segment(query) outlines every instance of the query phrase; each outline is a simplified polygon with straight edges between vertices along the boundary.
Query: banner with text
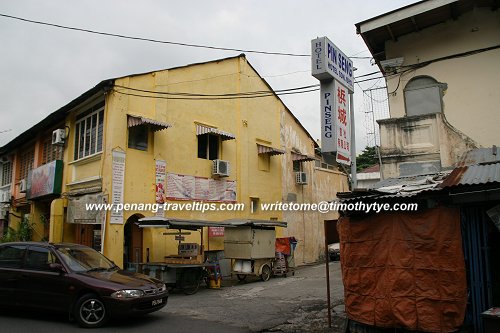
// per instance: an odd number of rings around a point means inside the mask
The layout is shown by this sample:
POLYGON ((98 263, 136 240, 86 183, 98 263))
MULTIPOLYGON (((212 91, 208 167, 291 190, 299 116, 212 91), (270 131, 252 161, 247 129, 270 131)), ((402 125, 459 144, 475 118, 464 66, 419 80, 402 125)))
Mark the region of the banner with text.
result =
MULTIPOLYGON (((112 151, 112 196, 111 201, 113 205, 123 204, 124 192, 125 161, 126 156, 124 152, 116 151, 112 151)), ((111 211, 111 216, 110 223, 117 224, 123 224, 123 211, 111 211)))

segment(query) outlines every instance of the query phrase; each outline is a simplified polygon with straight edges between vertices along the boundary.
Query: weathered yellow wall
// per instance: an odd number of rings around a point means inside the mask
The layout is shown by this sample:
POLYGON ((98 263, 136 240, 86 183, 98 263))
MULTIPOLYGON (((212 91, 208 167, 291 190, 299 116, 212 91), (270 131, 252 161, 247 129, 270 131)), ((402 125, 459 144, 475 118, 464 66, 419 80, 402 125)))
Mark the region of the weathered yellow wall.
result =
MULTIPOLYGON (((496 49, 474 55, 437 62, 403 75, 396 75, 387 79, 388 92, 397 92, 389 97, 391 117, 396 118, 405 116, 404 97, 403 89, 411 78, 420 75, 428 75, 440 82, 446 83, 448 87, 443 98, 445 115, 450 124, 461 131, 479 144, 486 147, 498 144, 500 137, 498 133, 500 96, 498 92, 498 79, 500 75, 500 50, 496 49)), ((404 57, 404 66, 455 54, 498 45, 500 44, 500 11, 493 11, 486 7, 478 7, 454 20, 414 33, 399 37, 396 42, 390 41, 386 43, 386 49, 387 59, 399 57, 404 57)))
MULTIPOLYGON (((295 214, 286 214, 280 211, 263 211, 259 209, 254 213, 250 213, 251 198, 258 198, 261 204, 285 201, 288 192, 296 192, 301 202, 315 202, 319 199, 331 200, 340 186, 324 186, 334 179, 341 184, 346 183, 345 176, 335 173, 322 174, 313 167, 313 162, 303 163, 311 179, 310 186, 296 186, 289 150, 297 148, 306 155, 314 156, 314 144, 312 140, 289 113, 281 101, 274 96, 246 99, 191 100, 142 98, 120 94, 120 86, 153 91, 213 94, 230 94, 255 91, 271 91, 243 56, 223 60, 121 78, 115 81, 115 90, 108 93, 106 97, 103 150, 101 154, 86 160, 73 163, 74 139, 74 114, 66 122, 73 132, 68 139, 65 159, 64 178, 64 191, 79 189, 102 184, 102 190, 112 202, 112 153, 115 149, 126 153, 124 203, 155 203, 155 160, 166 160, 166 172, 171 173, 211 178, 212 161, 197 158, 196 124, 208 125, 236 135, 236 139, 222 141, 220 158, 230 162, 231 175, 225 179, 237 182, 237 202, 246 204, 246 209, 241 212, 219 211, 214 212, 180 211, 166 211, 166 217, 219 221, 231 218, 273 219, 289 221, 289 229, 278 228, 277 236, 291 235, 300 238, 299 247, 311 245, 307 253, 299 253, 302 257, 301 262, 317 261, 321 246, 323 217, 315 213, 295 214), (127 114, 146 117, 171 124, 172 128, 150 133, 147 152, 128 148, 127 114), (287 155, 270 156, 268 169, 262 167, 257 151, 257 143, 287 150, 287 155), (67 185, 79 181, 85 181, 77 185, 67 185)), ((110 224, 110 213, 108 212, 104 232, 104 254, 121 267, 123 263, 124 228, 127 220, 136 213, 142 216, 153 216, 153 211, 124 211, 123 224, 110 224)), ((167 229, 147 228, 143 230, 143 261, 149 248, 149 261, 162 261, 165 255, 177 253, 177 242, 172 235, 162 235, 167 229)), ((208 231, 204 229, 203 242, 205 250, 223 250, 223 237, 208 239, 208 231)), ((64 222, 63 237, 65 241, 74 236, 73 227, 64 222)), ((192 232, 184 241, 189 242, 200 242, 200 232, 192 232)))
MULTIPOLYGON (((190 219, 212 220, 216 221, 238 217, 249 217, 258 219, 283 218, 279 212, 249 214, 250 197, 259 197, 262 202, 268 201, 273 202, 281 199, 281 157, 271 157, 270 171, 259 171, 258 165, 257 142, 261 141, 280 149, 280 104, 274 96, 256 99, 178 100, 151 99, 134 97, 113 92, 107 95, 105 115, 105 145, 102 158, 103 191, 111 196, 111 153, 115 148, 126 152, 125 190, 124 201, 130 203, 153 203, 155 199, 155 159, 166 160, 166 172, 211 178, 212 161, 197 158, 196 123, 203 124, 234 134, 237 140, 221 141, 221 159, 230 161, 231 175, 225 179, 237 181, 237 201, 245 203, 248 207, 242 212, 200 212, 188 211, 166 212, 166 216, 190 219), (127 114, 142 116, 172 124, 171 128, 150 134, 147 152, 127 148, 127 114)), ((181 92, 211 94, 225 94, 269 89, 246 62, 246 58, 233 58, 220 61, 127 77, 116 80, 115 85, 164 92, 181 92)), ((164 254, 177 252, 177 242, 173 241, 174 236, 163 236, 164 229, 144 229, 143 234, 144 259, 148 247, 151 261, 163 260, 164 254)), ((105 234, 105 254, 118 264, 122 265, 123 236, 124 225, 109 225, 109 214, 105 234)), ((211 238, 208 245, 208 233, 205 229, 204 249, 216 250, 224 248, 222 239, 211 238)), ((76 165, 74 173, 89 176, 96 174, 89 164, 89 171, 81 170, 76 165)), ((151 217, 152 212, 124 212, 124 221, 136 213, 151 217)), ((194 233, 186 238, 186 242, 199 242, 200 236, 194 233)))
MULTIPOLYGON (((290 151, 298 152, 304 155, 315 156, 314 143, 288 111, 283 110, 282 117, 281 137, 288 153, 282 157, 283 164, 282 175, 283 182, 282 186, 283 196, 283 202, 287 202, 290 196, 296 196, 296 203, 317 204, 323 201, 330 201, 335 200, 337 191, 348 191, 347 177, 344 173, 316 168, 314 161, 302 161, 302 171, 307 174, 308 184, 302 185, 296 184, 295 173, 293 169, 293 163, 290 151)), ((315 262, 324 257, 324 220, 332 220, 338 217, 337 212, 321 213, 317 211, 285 211, 282 218, 288 222, 288 227, 284 231, 284 235, 295 237, 298 241, 294 255, 296 264, 301 264, 315 262)))
POLYGON ((63 242, 64 228, 64 199, 56 199, 52 201, 50 209, 50 223, 49 242, 56 243, 63 242))

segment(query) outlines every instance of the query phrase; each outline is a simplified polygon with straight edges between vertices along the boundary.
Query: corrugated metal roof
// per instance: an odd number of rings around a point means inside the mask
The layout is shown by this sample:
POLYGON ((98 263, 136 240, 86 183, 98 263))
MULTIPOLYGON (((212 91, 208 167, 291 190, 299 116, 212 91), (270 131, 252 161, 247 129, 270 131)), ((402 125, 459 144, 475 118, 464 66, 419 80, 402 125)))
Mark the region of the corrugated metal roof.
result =
POLYGON ((461 167, 470 165, 500 161, 500 147, 494 146, 490 148, 480 148, 472 150, 464 154, 456 165, 457 167, 461 167))
POLYGON ((439 187, 443 188, 461 185, 479 185, 491 183, 500 183, 500 161, 489 163, 465 166, 456 168, 452 172, 439 187))

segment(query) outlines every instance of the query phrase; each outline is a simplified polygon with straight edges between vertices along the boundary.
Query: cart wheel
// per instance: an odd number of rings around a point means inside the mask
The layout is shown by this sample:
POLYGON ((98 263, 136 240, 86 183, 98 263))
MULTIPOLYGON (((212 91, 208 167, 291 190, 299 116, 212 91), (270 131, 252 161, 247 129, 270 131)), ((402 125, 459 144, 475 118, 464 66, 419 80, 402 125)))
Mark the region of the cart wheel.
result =
POLYGON ((237 277, 239 281, 244 281, 246 279, 247 275, 239 274, 237 274, 237 277))
POLYGON ((201 280, 201 271, 195 268, 190 268, 183 271, 181 277, 180 276, 181 280, 180 283, 182 291, 187 295, 191 295, 196 293, 199 288, 201 280))
POLYGON ((268 281, 270 279, 271 275, 271 269, 267 264, 262 266, 262 272, 261 277, 260 275, 262 281, 268 281))

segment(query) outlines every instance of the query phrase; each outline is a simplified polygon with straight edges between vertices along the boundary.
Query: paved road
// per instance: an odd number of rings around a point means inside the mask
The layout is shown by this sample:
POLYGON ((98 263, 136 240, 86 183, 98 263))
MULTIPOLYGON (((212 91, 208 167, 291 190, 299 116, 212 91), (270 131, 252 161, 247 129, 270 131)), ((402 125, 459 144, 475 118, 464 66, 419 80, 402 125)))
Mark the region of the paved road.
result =
POLYGON ((21 313, 14 310, 0 311, 0 331, 8 333, 25 333, 29 332, 38 333, 69 333, 73 332, 77 333, 90 332, 94 333, 104 332, 165 333, 193 332, 216 333, 248 333, 249 329, 244 329, 224 324, 203 320, 196 319, 160 311, 152 314, 137 318, 117 320, 112 321, 102 328, 88 330, 79 328, 76 323, 72 323, 68 321, 67 316, 44 313, 36 313, 25 311, 21 313))
MULTIPOLYGON (((304 330, 309 332, 313 330, 320 331, 327 326, 326 293, 326 274, 324 264, 298 268, 294 276, 285 277, 275 277, 266 282, 262 282, 256 278, 251 279, 247 282, 223 281, 223 289, 201 289, 197 294, 189 296, 174 292, 169 299, 169 304, 162 311, 177 315, 186 315, 190 317, 230 325, 235 325, 256 332, 260 332, 268 330, 290 332, 304 330)), ((343 316, 343 288, 339 262, 332 262, 330 267, 331 298, 337 312, 343 316)), ((340 325, 337 319, 336 325, 340 325)))
MULTIPOLYGON (((171 294, 167 306, 160 311, 143 317, 111 321, 106 327, 90 330, 93 332, 135 332, 148 333, 193 332, 213 333, 268 332, 339 332, 343 314, 343 289, 340 271, 339 262, 330 265, 330 279, 332 287, 332 303, 336 304, 334 322, 338 326, 332 330, 325 329, 327 324, 325 266, 321 265, 302 267, 296 271, 295 276, 273 278, 265 283, 255 278, 241 283, 234 280, 224 281, 222 289, 201 289, 197 294, 188 296, 175 291, 171 294)), ((16 333, 37 332, 45 333, 72 332, 84 332, 76 324, 68 321, 65 315, 35 313, 31 311, 0 310, 0 332, 16 333)))

